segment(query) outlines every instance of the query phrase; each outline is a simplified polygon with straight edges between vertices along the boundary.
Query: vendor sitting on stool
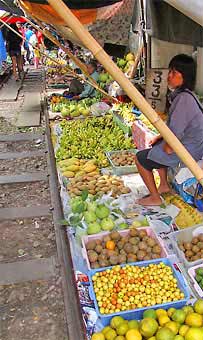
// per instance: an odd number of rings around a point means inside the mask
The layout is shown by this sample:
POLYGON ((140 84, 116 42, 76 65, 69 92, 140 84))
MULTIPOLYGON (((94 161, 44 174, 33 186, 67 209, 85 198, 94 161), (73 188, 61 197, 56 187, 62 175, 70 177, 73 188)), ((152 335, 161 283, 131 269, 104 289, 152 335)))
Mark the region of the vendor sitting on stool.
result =
MULTIPOLYGON (((95 96, 95 93, 96 91, 94 87, 88 84, 83 85, 79 80, 75 79, 71 82, 70 86, 69 93, 75 95, 71 98, 74 100, 77 100, 95 96)), ((87 63, 87 70, 90 76, 97 82, 99 78, 99 74, 97 72, 97 65, 95 61, 91 61, 88 65, 87 63)))
MULTIPOLYGON (((196 65, 192 57, 182 54, 176 56, 169 62, 168 85, 171 90, 170 100, 171 104, 169 111, 169 116, 167 124, 171 130, 189 152, 193 158, 197 161, 201 159, 203 155, 203 107, 193 93, 196 77, 196 65)), ((169 167, 173 168, 179 165, 181 161, 170 146, 165 142, 161 136, 156 136, 151 142, 152 148, 139 151, 136 155, 136 164, 139 172, 149 191, 149 195, 139 200, 138 199, 138 204, 146 206, 156 206, 161 205, 162 201, 160 195, 171 190, 167 181, 167 168, 169 167), (157 190, 152 170, 157 168, 160 178, 160 185, 157 190)))

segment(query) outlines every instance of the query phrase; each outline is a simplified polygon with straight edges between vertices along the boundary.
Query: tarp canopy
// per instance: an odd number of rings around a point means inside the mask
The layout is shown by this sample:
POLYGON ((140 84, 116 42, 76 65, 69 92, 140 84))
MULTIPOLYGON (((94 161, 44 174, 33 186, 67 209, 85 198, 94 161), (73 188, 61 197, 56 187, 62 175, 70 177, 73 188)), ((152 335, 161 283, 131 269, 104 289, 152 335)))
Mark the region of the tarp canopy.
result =
POLYGON ((203 26, 203 1, 201 0, 186 1, 184 0, 165 0, 165 2, 166 2, 177 9, 178 10, 200 25, 203 26))

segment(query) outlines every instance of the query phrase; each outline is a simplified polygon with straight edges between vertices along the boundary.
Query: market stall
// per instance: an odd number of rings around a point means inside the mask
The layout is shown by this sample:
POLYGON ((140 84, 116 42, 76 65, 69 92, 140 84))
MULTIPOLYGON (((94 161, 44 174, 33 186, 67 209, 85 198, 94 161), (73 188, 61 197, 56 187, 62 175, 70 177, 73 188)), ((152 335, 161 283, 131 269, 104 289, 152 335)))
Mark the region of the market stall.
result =
MULTIPOLYGON (((201 164, 197 165, 175 136, 168 130, 162 120, 166 120, 166 114, 155 112, 124 75, 135 65, 135 56, 128 54, 122 59, 117 60, 118 69, 97 44, 92 47, 93 40, 87 35, 87 40, 81 38, 108 70, 100 72, 98 89, 94 97, 74 100, 62 89, 51 89, 49 80, 55 78, 55 85, 61 85, 59 76, 63 76, 63 67, 55 67, 52 55, 46 69, 46 106, 49 116, 61 198, 65 220, 60 222, 65 227, 69 242, 82 319, 87 339, 98 340, 140 340, 144 339, 159 340, 202 340, 203 312, 203 267, 202 263, 203 253, 203 225, 201 188, 202 176, 201 164), (152 207, 145 207, 136 203, 136 199, 146 194, 146 189, 137 171, 134 154, 148 146, 152 135, 156 135, 159 130, 193 173, 178 173, 170 180, 176 192, 164 194, 162 206, 152 207), (114 77, 129 96, 128 103, 107 99, 99 89, 108 90, 110 86, 119 100, 113 79, 114 77)), ((67 73, 64 72, 64 82, 69 88, 67 73)), ((57 63, 66 66, 66 62, 57 59, 57 63)), ((42 16, 45 4, 40 4, 42 16)), ((158 175, 154 173, 158 187, 159 183, 158 175)), ((82 26, 78 29, 83 32, 82 26)), ((73 22, 72 27, 77 24, 73 22)))

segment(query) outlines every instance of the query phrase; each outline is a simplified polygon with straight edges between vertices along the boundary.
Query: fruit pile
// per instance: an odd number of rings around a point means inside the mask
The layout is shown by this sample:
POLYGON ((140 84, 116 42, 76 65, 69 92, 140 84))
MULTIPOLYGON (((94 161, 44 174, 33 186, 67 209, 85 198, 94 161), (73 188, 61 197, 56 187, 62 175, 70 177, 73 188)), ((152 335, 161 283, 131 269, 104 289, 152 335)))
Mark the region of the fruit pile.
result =
POLYGON ((133 320, 128 321, 120 316, 116 316, 112 318, 109 325, 103 328, 101 332, 93 334, 91 340, 142 340, 146 339, 153 340, 203 340, 203 300, 197 300, 193 306, 186 306, 181 309, 177 309, 171 308, 167 311, 162 309, 152 310, 154 309, 147 310, 143 313, 143 317, 141 321, 133 320))
POLYGON ((166 204, 172 204, 176 206, 180 209, 180 211, 178 215, 175 220, 175 221, 177 225, 180 229, 185 228, 199 224, 203 221, 203 218, 201 214, 193 207, 183 201, 180 196, 177 195, 165 194, 164 197, 166 204))
POLYGON ((186 259, 190 262, 195 261, 201 259, 203 259, 203 234, 199 234, 199 235, 192 238, 191 242, 179 242, 178 245, 180 249, 184 252, 186 259))
POLYGON ((84 160, 80 160, 76 158, 69 158, 71 159, 62 160, 57 163, 62 174, 62 175, 68 178, 79 177, 85 175, 92 176, 99 173, 99 170, 94 160, 90 160, 88 161, 84 160))
POLYGON ((118 103, 114 104, 112 110, 114 111, 118 111, 118 113, 127 123, 131 123, 135 121, 136 120, 136 116, 132 113, 133 105, 135 104, 131 103, 121 103, 117 104, 118 103))
POLYGON ((130 229, 124 237, 118 231, 114 231, 100 239, 90 241, 86 243, 87 255, 92 268, 97 268, 106 267, 119 264, 126 263, 141 261, 160 258, 162 250, 158 242, 154 238, 149 236, 145 230, 130 229))
POLYGON ((195 272, 195 279, 202 290, 203 288, 203 268, 201 267, 200 267, 196 269, 195 272))
POLYGON ((106 193, 106 194, 111 192, 111 196, 113 197, 117 197, 123 194, 126 194, 130 192, 130 189, 127 187, 125 187, 124 183, 120 177, 108 175, 101 175, 94 171, 91 173, 80 176, 78 176, 70 180, 70 183, 68 183, 67 188, 71 197, 76 196, 74 195, 79 196, 81 195, 83 190, 87 190, 90 194, 95 195, 100 195, 100 196, 106 193))
POLYGON ((116 153, 112 154, 111 155, 111 159, 113 162, 115 166, 122 166, 131 165, 135 165, 135 153, 128 151, 123 151, 119 152, 116 153))
POLYGON ((60 138, 60 146, 56 154, 57 159, 60 160, 75 157, 81 159, 95 159, 100 167, 104 167, 108 165, 108 161, 106 157, 105 152, 113 150, 124 150, 133 148, 133 143, 131 138, 126 138, 125 135, 115 123, 114 123, 111 115, 107 115, 103 117, 86 118, 85 120, 77 120, 69 121, 63 120, 60 125, 62 129, 62 134, 60 138))
POLYGON ((127 265, 121 268, 119 265, 115 266, 110 269, 95 273, 92 277, 94 290, 100 313, 103 314, 109 314, 141 308, 184 299, 184 295, 178 287, 176 278, 174 278, 171 267, 166 265, 162 262, 158 264, 150 264, 146 267, 131 265, 127 265))

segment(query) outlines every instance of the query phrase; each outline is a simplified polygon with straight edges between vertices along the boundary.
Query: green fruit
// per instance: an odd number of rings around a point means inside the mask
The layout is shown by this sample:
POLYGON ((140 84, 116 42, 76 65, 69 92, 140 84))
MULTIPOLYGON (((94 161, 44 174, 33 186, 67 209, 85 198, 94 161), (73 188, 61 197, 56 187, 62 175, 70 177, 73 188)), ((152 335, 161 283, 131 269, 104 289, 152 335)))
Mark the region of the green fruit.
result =
POLYGON ((109 208, 108 208, 104 205, 98 205, 95 211, 96 216, 101 219, 103 219, 109 216, 110 212, 109 208))
POLYGON ((121 230, 126 229, 130 228, 129 227, 128 224, 123 222, 124 223, 121 223, 116 227, 121 230))
POLYGON ((109 217, 110 218, 106 218, 101 221, 101 226, 102 230, 109 231, 113 229, 115 225, 114 221, 109 217))
POLYGON ((128 323, 121 323, 116 329, 117 334, 120 335, 125 335, 127 332, 129 328, 128 327, 128 323))
POLYGON ((185 340, 203 340, 203 333, 202 329, 198 328, 191 327, 187 332, 185 336, 185 340))
POLYGON ((156 340, 174 340, 175 336, 173 332, 169 329, 165 327, 161 328, 160 328, 156 334, 156 340))
POLYGON ((175 340, 184 340, 184 337, 180 335, 176 335, 174 339, 175 340))
POLYGON ((196 270, 196 274, 200 276, 203 276, 203 268, 197 268, 196 270))
POLYGON ((182 309, 186 314, 187 315, 194 312, 193 307, 191 306, 184 306, 182 309))
POLYGON ((111 330, 112 328, 109 326, 107 326, 102 329, 102 333, 105 335, 107 331, 111 330))
POLYGON ((99 223, 98 222, 94 222, 92 223, 91 223, 88 225, 87 232, 88 235, 95 234, 99 233, 101 231, 101 227, 99 223))
POLYGON ((153 309, 148 309, 150 310, 145 310, 143 314, 143 318, 150 318, 157 319, 157 315, 155 310, 153 309))
POLYGON ((203 277, 197 274, 195 277, 195 279, 199 284, 201 282, 202 278, 203 277))
POLYGON ((84 217, 87 224, 92 223, 90 222, 95 222, 97 219, 97 217, 95 213, 94 212, 90 212, 86 211, 85 213, 84 211, 84 217))
POLYGON ((117 335, 115 330, 114 329, 110 329, 112 330, 107 331, 105 335, 105 339, 108 340, 115 340, 115 339, 117 335))
POLYGON ((194 305, 194 311, 199 314, 203 315, 203 300, 201 299, 200 299, 196 301, 194 305))
POLYGON ((136 320, 130 320, 128 323, 129 330, 130 329, 138 329, 139 327, 139 322, 136 320))
POLYGON ((125 321, 122 317, 118 316, 116 316, 112 318, 110 322, 110 326, 115 329, 121 324, 125 321))
POLYGON ((144 337, 148 338, 153 336, 156 332, 158 328, 158 324, 156 320, 152 318, 144 318, 140 323, 140 329, 139 327, 140 332, 144 337))
POLYGON ((186 316, 186 313, 182 310, 176 310, 172 315, 172 320, 177 322, 181 324, 183 324, 185 320, 186 316))

